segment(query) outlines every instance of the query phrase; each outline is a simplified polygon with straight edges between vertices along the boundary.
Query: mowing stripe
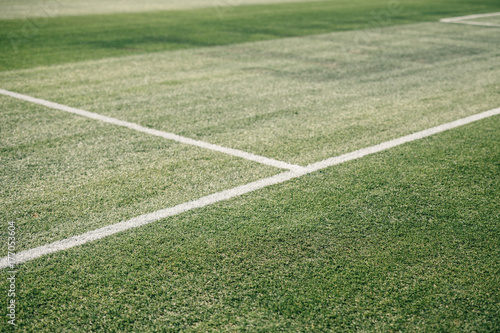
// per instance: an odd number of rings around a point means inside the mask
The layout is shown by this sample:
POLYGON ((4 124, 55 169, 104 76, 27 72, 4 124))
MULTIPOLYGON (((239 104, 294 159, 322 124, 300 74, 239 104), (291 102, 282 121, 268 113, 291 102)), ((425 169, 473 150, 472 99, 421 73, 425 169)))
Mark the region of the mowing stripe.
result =
POLYGON ((125 127, 140 132, 194 146, 238 157, 273 167, 295 171, 302 171, 304 167, 287 163, 235 149, 224 147, 217 145, 184 137, 171 133, 161 131, 149 128, 133 123, 106 116, 75 108, 18 93, 0 89, 0 94, 21 100, 37 104, 54 109, 67 112, 89 118, 97 120, 115 125, 125 127))
MULTIPOLYGON (((414 141, 496 115, 500 115, 500 108, 491 110, 419 132, 373 146, 315 163, 296 171, 290 171, 220 192, 169 208, 143 215, 112 225, 108 226, 32 249, 16 253, 16 264, 21 263, 38 258, 44 255, 64 250, 109 236, 127 230, 141 226, 194 209, 199 208, 236 197, 273 185, 277 184, 332 166, 356 159, 414 141)), ((8 267, 8 257, 0 258, 0 269, 8 267)))
POLYGON ((480 26, 496 27, 500 27, 500 24, 490 23, 486 22, 468 21, 462 21, 465 20, 489 17, 498 16, 500 15, 500 11, 495 13, 480 14, 474 15, 470 15, 458 17, 446 18, 440 20, 440 22, 445 23, 449 23, 464 24, 480 26))

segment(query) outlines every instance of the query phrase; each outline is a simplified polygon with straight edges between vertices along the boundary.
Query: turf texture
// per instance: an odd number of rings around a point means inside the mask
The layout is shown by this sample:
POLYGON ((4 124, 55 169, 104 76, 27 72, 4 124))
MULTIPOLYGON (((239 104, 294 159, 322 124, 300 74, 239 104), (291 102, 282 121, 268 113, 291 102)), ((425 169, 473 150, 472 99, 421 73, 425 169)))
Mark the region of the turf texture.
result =
POLYGON ((403 0, 399 1, 375 0, 341 0, 252 6, 232 6, 225 10, 217 10, 212 8, 172 11, 158 11, 138 13, 32 18, 0 21, 0 49, 2 53, 0 60, 0 70, 8 70, 110 57, 161 51, 231 44, 358 29, 372 29, 386 26, 428 21, 436 21, 443 17, 474 13, 491 12, 498 10, 497 0, 459 1, 403 0))
MULTIPOLYGON (((211 331, 288 332, 498 332, 500 325, 500 196, 500 124, 498 116, 289 181, 19 265, 16 280, 16 331, 7 323, 8 273, 5 269, 0 280, 0 331, 43 332, 207 332, 211 331)), ((116 13, 0 21, 0 87, 198 139, 304 165, 500 106, 499 29, 439 23, 439 18, 500 11, 498 1, 393 1, 341 0, 252 6, 234 5, 189 10, 116 13)), ((281 170, 142 134, 2 96, 0 100, 0 208, 2 255, 6 255, 8 222, 16 222, 17 252, 276 174, 281 170)), ((144 8, 153 2, 145 1, 134 8, 144 8)))
MULTIPOLYGON (((221 331, 317 331, 494 332, 499 326, 499 204, 499 122, 494 118, 337 167, 235 199, 24 264, 17 277, 20 326, 26 331, 221 331)), ((7 289, 6 281, 2 281, 1 289, 7 289)))

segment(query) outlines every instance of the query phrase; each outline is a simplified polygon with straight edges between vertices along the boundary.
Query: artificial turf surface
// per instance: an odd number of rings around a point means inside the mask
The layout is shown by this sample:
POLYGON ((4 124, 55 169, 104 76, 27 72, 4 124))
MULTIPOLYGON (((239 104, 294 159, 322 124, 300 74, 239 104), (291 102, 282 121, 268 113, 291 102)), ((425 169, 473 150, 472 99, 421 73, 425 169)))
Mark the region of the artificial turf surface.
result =
POLYGON ((456 1, 446 0, 404 0, 398 1, 376 0, 337 0, 300 3, 246 6, 233 6, 221 12, 211 8, 187 10, 58 17, 48 17, 33 19, 0 20, 0 49, 2 53, 0 60, 0 70, 8 70, 102 58, 160 51, 223 45, 296 36, 303 36, 338 31, 361 29, 374 29, 386 26, 437 20, 444 17, 466 14, 498 11, 499 5, 497 0, 456 1))
MULTIPOLYGON (((22 331, 68 331, 79 332, 102 331, 318 331, 430 332, 495 332, 500 324, 499 196, 500 124, 496 118, 487 120, 313 174, 236 199, 191 212, 86 245, 29 262, 20 267, 16 282, 18 286, 18 324, 22 331)), ((3 280, 0 288, 7 289, 7 283, 3 280)))
POLYGON ((0 87, 6 89, 129 121, 145 126, 293 163, 305 165, 497 107, 500 96, 500 69, 497 65, 500 58, 500 34, 494 34, 492 28, 432 22, 384 28, 366 37, 355 31, 341 32, 244 44, 157 53, 6 72, 0 78, 0 87))
MULTIPOLYGON (((176 205, 278 173, 276 169, 230 156, 180 144, 174 142, 68 114, 1 96, 0 101, 3 119, 0 129, 2 144, 0 148, 0 217, 2 221, 17 221, 19 232, 18 251, 35 247, 167 207, 176 205)), ((7 248, 1 247, 0 252, 3 257, 7 254, 7 248)))
MULTIPOLYGON (((499 99, 500 73, 494 66, 499 52, 490 28, 474 28, 436 23, 422 23, 382 29, 368 41, 351 46, 344 52, 341 47, 357 36, 357 32, 343 32, 232 46, 158 53, 124 58, 69 64, 4 73, 0 80, 1 87, 183 135, 294 163, 305 165, 493 108, 499 99), (451 72, 459 63, 462 70, 451 72)), ((5 220, 16 220, 23 233, 17 250, 31 248, 240 185, 279 172, 256 164, 190 147, 57 111, 1 96, 4 122, 0 125, 2 171, 0 216, 5 220)))
MULTIPOLYGON (((215 205, 199 209, 19 265, 16 283, 18 332, 253 331, 497 332, 500 326, 500 206, 500 124, 497 116, 378 154, 330 168, 215 205)), ((6 33, 19 33, 29 20, 0 20, 2 50, 0 88, 9 89, 168 131, 304 165, 499 106, 499 29, 437 23, 438 18, 499 11, 498 1, 339 1, 231 7, 221 13, 212 8, 190 10, 48 18, 15 52, 6 33), (391 9, 390 16, 379 22, 377 12, 391 9)), ((17 223, 17 251, 80 233, 275 174, 280 170, 152 137, 1 96, 0 153, 0 212, 2 241, 5 245, 8 221, 17 223)), ((0 281, 0 304, 8 304, 6 270, 0 281)), ((13 329, 2 315, 0 332, 13 329)))
POLYGON ((489 23, 493 24, 500 25, 500 14, 494 16, 479 18, 467 20, 464 20, 464 22, 471 21, 485 23, 489 23))

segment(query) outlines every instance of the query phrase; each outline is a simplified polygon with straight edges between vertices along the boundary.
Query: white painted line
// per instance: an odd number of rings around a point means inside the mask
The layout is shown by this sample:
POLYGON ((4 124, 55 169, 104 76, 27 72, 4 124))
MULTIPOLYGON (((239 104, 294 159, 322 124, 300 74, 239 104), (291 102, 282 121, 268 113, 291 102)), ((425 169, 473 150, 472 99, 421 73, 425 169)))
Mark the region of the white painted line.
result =
MULTIPOLYGON (((169 208, 152 213, 139 216, 126 221, 111 225, 49 244, 29 250, 17 253, 15 262, 18 264, 52 253, 64 250, 93 241, 124 231, 130 229, 135 228, 175 215, 197 208, 199 208, 248 193, 271 185, 280 183, 298 176, 302 173, 288 171, 272 177, 260 180, 241 186, 204 197, 197 200, 185 203, 169 208)), ((0 258, 0 269, 4 268, 8 266, 8 257, 0 258)))
POLYGON ((54 109, 67 112, 89 118, 119 126, 125 127, 133 130, 155 136, 206 149, 238 157, 273 167, 295 171, 302 171, 304 167, 287 163, 235 149, 224 147, 217 145, 184 137, 171 133, 161 131, 149 128, 133 123, 87 111, 40 99, 2 89, 0 89, 0 94, 21 100, 37 104, 54 109))
POLYGON ((451 22, 464 20, 471 19, 481 18, 488 17, 499 16, 500 14, 500 12, 494 12, 496 13, 491 13, 481 14, 471 15, 456 17, 448 18, 444 18, 439 21, 443 22, 451 22))
MULTIPOLYGON (((32 249, 16 253, 16 263, 23 263, 48 254, 64 250, 113 235, 123 231, 138 227, 194 209, 199 208, 246 194, 272 185, 279 184, 298 177, 332 166, 356 159, 401 145, 477 121, 500 114, 500 108, 492 110, 458 120, 373 146, 315 163, 296 171, 289 171, 244 185, 203 197, 197 200, 189 202, 148 214, 142 215, 132 219, 108 226, 32 249)), ((8 267, 8 257, 0 258, 0 269, 8 267)))
POLYGON ((392 140, 370 147, 359 150, 312 164, 306 167, 309 170, 314 171, 356 159, 401 145, 410 142, 414 141, 461 126, 490 117, 500 114, 500 108, 492 110, 461 119, 435 127, 412 134, 392 140))
POLYGON ((466 21, 465 21, 456 21, 452 22, 444 22, 446 23, 459 24, 472 25, 477 26, 496 27, 500 27, 500 24, 491 23, 487 22, 466 21))
POLYGON ((468 21, 463 21, 465 20, 469 20, 479 18, 491 17, 496 16, 500 16, 500 11, 495 13, 480 14, 474 15, 470 15, 458 17, 446 18, 440 19, 440 22, 444 23, 463 24, 479 26, 496 27, 500 27, 500 24, 486 22, 468 21))

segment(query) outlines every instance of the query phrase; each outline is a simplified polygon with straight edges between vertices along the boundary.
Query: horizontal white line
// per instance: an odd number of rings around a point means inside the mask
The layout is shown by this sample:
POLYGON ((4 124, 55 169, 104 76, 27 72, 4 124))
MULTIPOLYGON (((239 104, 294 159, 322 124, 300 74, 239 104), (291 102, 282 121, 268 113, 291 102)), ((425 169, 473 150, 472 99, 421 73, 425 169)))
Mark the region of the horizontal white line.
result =
POLYGON ((463 16, 458 17, 444 18, 439 21, 441 22, 445 22, 445 23, 458 21, 470 19, 482 18, 486 17, 499 16, 500 14, 500 12, 497 12, 493 13, 479 14, 463 16))
MULTIPOLYGON (((500 108, 495 109, 445 124, 373 146, 311 164, 307 167, 297 171, 290 171, 214 194, 189 202, 148 214, 143 215, 123 222, 108 226, 32 249, 18 253, 16 257, 16 265, 52 253, 64 250, 109 236, 127 230, 138 227, 194 209, 199 208, 236 197, 273 185, 277 184, 332 166, 356 159, 401 145, 480 120, 500 114, 500 108)), ((0 258, 0 269, 8 267, 8 257, 0 258)))
POLYGON ((67 112, 89 118, 97 120, 115 125, 125 127, 137 131, 190 145, 226 154, 278 168, 296 171, 301 171, 303 167, 257 155, 231 148, 224 147, 217 145, 184 137, 171 133, 161 131, 149 128, 133 123, 71 107, 41 99, 2 89, 0 89, 0 94, 48 107, 54 109, 67 112))

